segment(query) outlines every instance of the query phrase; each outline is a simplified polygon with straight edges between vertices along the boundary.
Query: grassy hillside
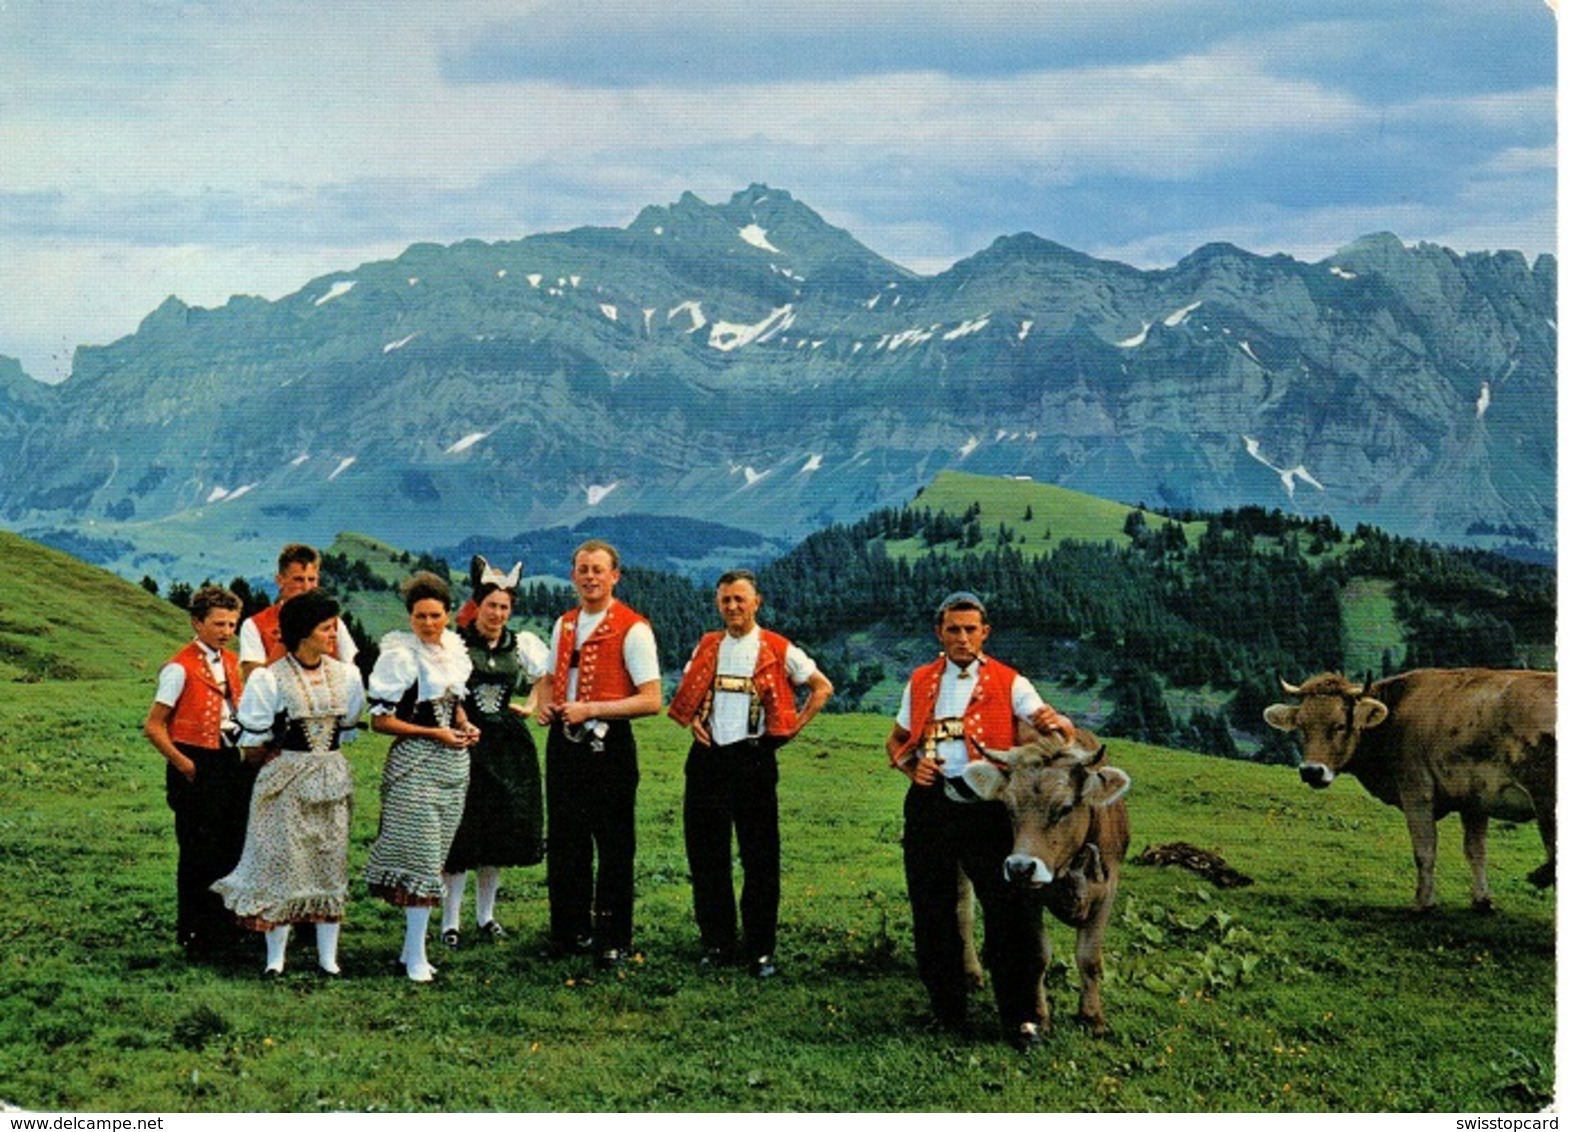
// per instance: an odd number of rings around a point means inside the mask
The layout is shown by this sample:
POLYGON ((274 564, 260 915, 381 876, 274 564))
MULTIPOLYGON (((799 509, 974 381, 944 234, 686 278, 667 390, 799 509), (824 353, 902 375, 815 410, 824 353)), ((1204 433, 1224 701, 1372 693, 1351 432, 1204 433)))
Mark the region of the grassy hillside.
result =
POLYGON ((158 664, 187 636, 183 615, 135 587, 26 543, 8 541, 3 633, 26 646, 26 668, 7 657, 0 703, 0 890, 13 895, 0 956, 0 1101, 43 1111, 730 1110, 865 1111, 1520 1111, 1550 1104, 1555 1089, 1555 898, 1523 880, 1543 857, 1535 827, 1495 822, 1489 846, 1497 915, 1470 914, 1457 820, 1440 825, 1439 911, 1419 918, 1407 910, 1415 880, 1403 820, 1348 779, 1324 793, 1309 792, 1289 769, 1230 762, 1113 740, 1113 760, 1132 774, 1133 849, 1182 840, 1218 852, 1255 883, 1225 891, 1188 872, 1130 864, 1106 942, 1108 1039, 1094 1040, 1073 1024, 1072 934, 1054 922, 1051 994, 1060 1023, 1042 1051, 1023 1059, 1001 1041, 987 995, 972 1001, 973 1038, 924 1033, 900 855, 902 778, 885 767, 886 717, 822 717, 780 757, 784 879, 779 978, 760 985, 739 971, 700 974, 680 827, 684 733, 665 719, 642 720, 636 961, 610 979, 580 961, 546 958, 543 869, 508 870, 499 913, 513 939, 438 956, 439 982, 418 988, 394 973, 403 917, 368 896, 358 876, 375 833, 385 739, 368 737, 349 749, 356 785, 344 981, 317 980, 307 931, 291 950, 291 971, 279 985, 259 981, 260 951, 230 966, 188 966, 172 945, 175 852, 160 760, 138 733, 158 664), (60 680, 68 665, 97 678, 60 680))
MULTIPOLYGON (((1123 527, 1133 507, 1051 484, 943 470, 911 502, 910 507, 960 515, 975 504, 980 504, 979 525, 990 536, 1001 523, 1016 531, 1019 549, 1028 554, 1046 553, 1066 539, 1093 543, 1110 542, 1120 547, 1132 542, 1123 527)), ((916 555, 925 549, 919 539, 893 541, 887 544, 889 554, 895 557, 916 555)), ((1197 539, 1203 524, 1182 524, 1190 540, 1197 539)), ((1160 516, 1146 512, 1151 527, 1167 521, 1160 516)))
POLYGON ((137 586, 63 553, 0 530, 0 559, 6 566, 0 581, 0 683, 68 678, 103 678, 151 675, 190 634, 187 615, 137 586))

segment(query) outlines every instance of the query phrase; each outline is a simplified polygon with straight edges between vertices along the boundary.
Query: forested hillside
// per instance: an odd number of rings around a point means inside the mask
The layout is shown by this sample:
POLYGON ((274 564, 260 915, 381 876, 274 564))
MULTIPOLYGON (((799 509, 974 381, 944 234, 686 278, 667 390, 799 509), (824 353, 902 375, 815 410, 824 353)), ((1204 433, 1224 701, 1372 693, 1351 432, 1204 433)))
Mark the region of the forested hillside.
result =
MULTIPOLYGON (((852 524, 826 527, 759 571, 764 622, 804 644, 836 682, 833 710, 892 711, 909 668, 935 653, 929 613, 944 593, 964 587, 987 600, 995 626, 991 649, 1028 673, 1049 697, 1100 732, 1232 757, 1292 761, 1285 739, 1261 726, 1261 710, 1278 696, 1277 675, 1296 682, 1323 669, 1380 675, 1419 666, 1552 667, 1556 611, 1554 570, 1488 553, 1417 543, 1363 525, 1348 535, 1331 521, 1248 507, 1211 514, 1130 509, 1049 485, 944 473, 908 506, 878 510, 852 524)), ((462 590, 468 564, 398 553, 364 540, 340 539, 324 560, 323 582, 347 600, 368 666, 380 631, 401 619, 392 575, 426 567, 452 575, 462 590), (355 547, 376 549, 372 564, 355 547)), ((654 623, 667 678, 675 679, 699 635, 717 625, 709 582, 627 564, 617 593, 654 623)), ((567 585, 537 581, 521 588, 516 613, 538 632, 575 599, 567 585)))

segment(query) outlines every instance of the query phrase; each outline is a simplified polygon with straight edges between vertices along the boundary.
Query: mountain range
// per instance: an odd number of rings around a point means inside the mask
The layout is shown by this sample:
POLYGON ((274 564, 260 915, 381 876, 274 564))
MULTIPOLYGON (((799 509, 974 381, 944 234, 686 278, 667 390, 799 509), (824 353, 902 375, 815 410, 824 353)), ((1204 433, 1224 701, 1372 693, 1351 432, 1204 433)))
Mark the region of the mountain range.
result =
POLYGON ((763 558, 817 528, 908 500, 941 469, 1034 478, 1119 501, 1180 510, 1265 505, 1448 543, 1556 552, 1556 259, 1505 251, 1465 254, 1384 234, 1363 237, 1316 264, 1214 243, 1159 271, 1097 259, 1029 233, 1010 235, 937 275, 921 276, 882 258, 785 191, 756 184, 715 205, 688 194, 667 207, 648 207, 626 228, 586 228, 498 243, 415 244, 396 258, 329 274, 276 301, 241 295, 212 310, 168 299, 121 341, 77 350, 69 379, 49 387, 0 360, 0 524, 132 575, 266 575, 278 544, 354 530, 411 548, 476 545, 546 528, 582 529, 612 517, 699 520, 717 527, 668 524, 674 559, 708 564, 728 552, 763 558))

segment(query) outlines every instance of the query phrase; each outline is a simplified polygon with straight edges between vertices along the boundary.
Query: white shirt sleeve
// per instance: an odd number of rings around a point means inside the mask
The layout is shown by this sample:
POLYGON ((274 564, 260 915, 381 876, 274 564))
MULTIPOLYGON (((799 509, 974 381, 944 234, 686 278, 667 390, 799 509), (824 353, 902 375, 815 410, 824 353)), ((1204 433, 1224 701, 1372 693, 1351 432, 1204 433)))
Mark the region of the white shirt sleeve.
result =
POLYGON ((154 702, 170 708, 175 707, 183 692, 187 676, 182 665, 175 663, 168 663, 160 670, 154 702))
POLYGON ((547 670, 553 673, 558 663, 558 653, 562 628, 562 622, 559 617, 553 624, 547 658, 547 670))
POLYGON ((799 685, 807 683, 813 675, 818 671, 818 667, 814 660, 798 647, 791 643, 785 657, 785 664, 788 675, 792 683, 799 685))
POLYGON ((264 664, 266 659, 266 651, 259 632, 252 618, 248 618, 240 625, 238 652, 239 662, 244 663, 264 664))
POLYGON ((902 695, 901 704, 896 717, 896 722, 899 727, 907 732, 911 729, 910 719, 911 707, 911 693, 910 686, 907 682, 902 695))
POLYGON ((1016 676, 1011 689, 1011 697, 1013 713, 1017 719, 1028 720, 1044 706, 1044 702, 1028 679, 1021 674, 1016 676))
POLYGON ((358 647, 345 622, 340 618, 338 622, 337 637, 337 644, 338 660, 352 665, 358 652, 358 647))
POLYGON ((651 628, 647 622, 639 621, 628 630, 623 646, 623 660, 633 684, 637 686, 660 679, 660 674, 656 642, 651 628))

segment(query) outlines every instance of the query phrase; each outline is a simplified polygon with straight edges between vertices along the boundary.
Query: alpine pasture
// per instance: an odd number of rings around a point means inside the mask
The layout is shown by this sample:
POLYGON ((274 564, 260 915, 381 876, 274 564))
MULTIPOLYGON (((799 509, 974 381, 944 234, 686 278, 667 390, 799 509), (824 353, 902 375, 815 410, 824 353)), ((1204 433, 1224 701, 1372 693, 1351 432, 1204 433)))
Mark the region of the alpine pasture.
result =
POLYGON ((1255 883, 1222 891, 1195 874, 1129 862, 1106 942, 1108 1039, 1095 1039, 1072 1022, 1071 934, 1055 923, 1050 990, 1058 1024, 1042 1049, 1022 1057, 1001 1040, 987 994, 972 999, 973 1036, 958 1038, 923 1030, 924 996, 914 971, 899 846, 904 779, 885 767, 886 717, 824 715, 780 755, 784 865, 779 978, 760 984, 740 969, 700 973, 679 822, 685 733, 665 719, 642 720, 636 960, 607 978, 584 960, 546 957, 543 868, 508 870, 498 915, 513 937, 438 955, 436 984, 412 986, 395 971, 402 917, 366 894, 357 874, 373 837, 384 739, 368 735, 348 750, 357 785, 342 981, 317 977, 308 931, 293 946, 285 980, 262 983, 260 950, 231 965, 190 966, 173 946, 174 843, 160 759, 139 734, 158 664, 186 638, 184 615, 133 586, 22 540, 0 535, 9 568, 0 598, 0 887, 9 896, 0 959, 0 1100, 26 1109, 88 1111, 743 1110, 1522 1111, 1554 1099, 1555 896, 1525 883, 1542 856, 1535 828, 1496 822, 1489 845, 1497 914, 1471 914, 1457 821, 1440 824, 1438 911, 1414 916, 1409 843, 1400 815, 1348 781, 1311 793, 1291 770, 1112 741, 1111 760, 1131 773, 1132 850, 1183 840, 1218 853, 1255 883))

